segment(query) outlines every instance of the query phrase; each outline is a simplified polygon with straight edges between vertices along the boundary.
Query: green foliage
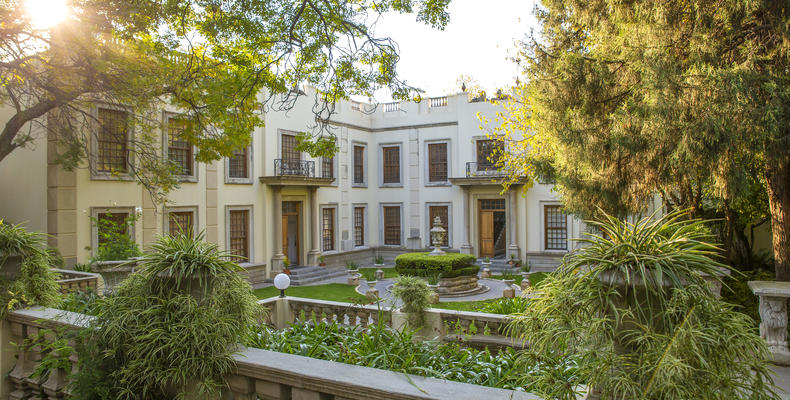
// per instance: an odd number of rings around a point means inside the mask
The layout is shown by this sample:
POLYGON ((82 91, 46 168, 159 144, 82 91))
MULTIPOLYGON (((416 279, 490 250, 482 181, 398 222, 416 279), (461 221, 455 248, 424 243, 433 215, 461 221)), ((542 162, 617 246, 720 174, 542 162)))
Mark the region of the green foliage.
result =
POLYGON ((427 277, 438 273, 443 278, 451 278, 461 276, 467 276, 476 275, 480 268, 474 264, 476 260, 473 255, 454 253, 447 253, 443 255, 432 256, 427 253, 405 253, 395 257, 395 267, 399 274, 427 277))
POLYGON ((58 303, 60 288, 56 281, 56 275, 49 265, 53 263, 57 264, 56 253, 49 252, 46 247, 43 234, 36 232, 28 232, 20 225, 13 225, 7 224, 0 220, 0 266, 4 271, 11 270, 10 263, 17 262, 9 257, 21 256, 21 265, 19 274, 12 280, 0 278, 0 318, 4 318, 7 313, 21 306, 34 305, 51 306, 58 303))
MULTIPOLYGON (((113 261, 126 260, 131 258, 140 256, 142 254, 134 238, 129 234, 138 218, 137 214, 132 213, 124 220, 123 224, 116 223, 112 218, 97 218, 91 217, 91 221, 97 231, 99 242, 93 261, 113 261)), ((112 214, 108 213, 110 217, 112 214)))
POLYGON ((374 263, 380 265, 384 264, 384 257, 380 255, 377 255, 374 259, 374 263))
POLYGON ((227 256, 219 252, 216 245, 204 242, 202 233, 195 238, 183 235, 159 237, 152 247, 152 251, 143 256, 136 271, 123 282, 114 295, 103 300, 79 350, 79 370, 73 380, 73 392, 80 398, 144 399, 153 398, 180 398, 194 392, 215 393, 224 386, 223 376, 234 369, 232 354, 250 326, 259 322, 262 316, 250 286, 239 273, 242 269, 227 256))
POLYGON ((56 308, 67 311, 83 314, 92 315, 96 315, 97 311, 100 306, 100 299, 96 292, 90 288, 86 290, 73 291, 63 297, 60 303, 56 308))
POLYGON ((359 265, 357 262, 353 261, 346 261, 345 266, 347 270, 359 270, 359 265))
MULTIPOLYGON (((509 328, 512 334, 531 344, 524 357, 531 359, 563 361, 569 355, 579 362, 573 383, 583 383, 600 391, 603 398, 654 399, 679 399, 698 398, 701 393, 712 399, 748 398, 753 399, 775 399, 765 342, 758 336, 752 320, 726 303, 714 297, 705 284, 702 274, 714 274, 722 265, 709 258, 716 255, 716 247, 706 242, 710 237, 699 220, 681 221, 682 213, 673 213, 657 219, 646 218, 634 223, 623 222, 607 216, 602 222, 590 222, 604 233, 585 239, 586 244, 544 280, 524 313, 516 314, 509 328)), ((539 376, 541 395, 552 398, 575 399, 574 385, 558 384, 555 374, 539 376)))
POLYGON ((395 279, 395 283, 390 290, 391 294, 396 298, 403 302, 401 310, 406 313, 423 313, 430 303, 430 298, 432 294, 432 290, 427 287, 426 283, 423 279, 413 276, 400 276, 395 279))
POLYGON ((723 284, 721 294, 723 300, 736 306, 736 310, 740 311, 747 315, 757 324, 760 320, 758 309, 759 303, 759 299, 748 286, 748 281, 771 281, 775 280, 775 275, 772 271, 762 270, 750 271, 742 273, 738 272, 734 272, 723 280, 723 284))
POLYGON ((69 343, 69 336, 63 330, 44 329, 40 329, 33 335, 28 336, 20 346, 26 351, 32 351, 35 346, 42 356, 41 361, 37 364, 35 369, 31 375, 31 378, 40 378, 45 380, 53 370, 62 369, 67 375, 72 373, 72 363, 69 357, 73 354, 74 350, 69 343))
POLYGON ((457 344, 444 344, 433 342, 415 341, 411 331, 393 331, 381 323, 366 330, 321 322, 305 322, 281 331, 265 328, 254 333, 246 344, 251 347, 362 366, 385 369, 397 372, 507 389, 523 390, 536 366, 532 365, 525 368, 519 362, 517 353, 510 347, 495 354, 487 350, 482 351, 461 347, 457 344))
POLYGON ((375 269, 369 268, 364 268, 360 270, 360 273, 365 280, 369 282, 377 280, 375 274, 375 269))
POLYGON ((512 298, 499 298, 491 302, 486 303, 478 307, 477 311, 486 313, 501 314, 506 315, 526 312, 531 302, 530 298, 519 296, 512 298))

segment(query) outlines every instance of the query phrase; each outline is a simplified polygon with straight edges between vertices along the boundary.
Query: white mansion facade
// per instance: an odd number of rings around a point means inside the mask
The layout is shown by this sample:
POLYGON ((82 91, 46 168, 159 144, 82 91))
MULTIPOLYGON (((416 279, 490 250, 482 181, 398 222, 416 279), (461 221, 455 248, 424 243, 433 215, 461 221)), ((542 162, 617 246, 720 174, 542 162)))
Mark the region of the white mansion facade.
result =
MULTIPOLYGON (((181 164, 183 174, 181 186, 170 194, 166 205, 154 204, 146 190, 133 181, 112 176, 103 171, 125 169, 130 156, 126 146, 119 146, 132 131, 123 125, 125 111, 94 106, 101 128, 94 134, 89 167, 66 171, 54 163, 52 145, 43 137, 30 147, 16 150, 0 164, 0 218, 51 235, 50 244, 58 248, 69 264, 88 261, 98 242, 98 233, 90 218, 123 217, 135 212, 139 218, 129 233, 143 248, 159 235, 181 227, 206 233, 206 239, 248 260, 243 265, 259 277, 270 277, 282 268, 283 258, 297 265, 316 265, 321 254, 328 265, 343 264, 348 258, 368 263, 375 254, 390 259, 400 252, 428 248, 430 223, 438 215, 448 232, 446 248, 490 258, 515 256, 537 267, 550 268, 575 245, 571 238, 580 237, 584 224, 562 212, 550 185, 536 183, 526 189, 523 181, 504 192, 487 156, 494 144, 481 131, 477 113, 494 118, 497 107, 487 102, 470 102, 465 93, 430 99, 417 103, 388 103, 375 108, 353 101, 340 102, 330 124, 340 147, 334 158, 313 158, 296 150, 296 132, 308 130, 315 122, 312 96, 303 96, 290 112, 266 112, 264 126, 255 129, 251 145, 235 157, 208 164, 194 162, 193 149, 177 137, 179 120, 170 113, 162 112, 162 155, 181 164)), ((5 121, 10 113, 0 111, 0 121, 5 121)))

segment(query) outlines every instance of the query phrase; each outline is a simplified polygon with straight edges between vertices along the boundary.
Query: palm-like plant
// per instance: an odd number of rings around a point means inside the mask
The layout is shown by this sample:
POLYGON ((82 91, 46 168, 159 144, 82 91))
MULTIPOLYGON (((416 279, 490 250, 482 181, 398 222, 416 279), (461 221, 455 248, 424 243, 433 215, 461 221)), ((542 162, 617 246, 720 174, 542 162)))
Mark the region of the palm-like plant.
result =
POLYGON ((685 212, 674 212, 659 218, 651 216, 634 223, 624 222, 606 214, 601 222, 589 222, 602 232, 583 240, 587 245, 565 259, 559 269, 547 277, 526 311, 515 316, 509 333, 531 344, 524 356, 525 361, 563 366, 566 359, 575 359, 579 367, 571 377, 559 371, 535 376, 534 388, 541 388, 545 397, 573 399, 581 385, 586 385, 603 398, 656 399, 677 399, 700 398, 725 399, 738 398, 765 399, 776 398, 766 361, 767 347, 755 331, 753 321, 714 296, 705 284, 705 276, 716 277, 723 265, 713 260, 718 251, 702 221, 685 219, 685 212))

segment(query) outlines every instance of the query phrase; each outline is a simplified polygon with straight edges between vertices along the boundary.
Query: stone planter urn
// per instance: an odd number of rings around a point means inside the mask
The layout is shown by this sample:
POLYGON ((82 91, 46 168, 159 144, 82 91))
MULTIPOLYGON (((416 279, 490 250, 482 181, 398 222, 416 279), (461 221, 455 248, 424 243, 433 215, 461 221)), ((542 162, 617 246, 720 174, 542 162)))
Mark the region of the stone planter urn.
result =
POLYGON ((436 304, 439 302, 439 298, 438 289, 439 285, 437 284, 427 284, 428 288, 431 289, 432 293, 430 299, 430 303, 432 304, 436 304))
POLYGON ((377 280, 370 280, 372 281, 367 281, 367 284, 370 289, 374 289, 378 282, 377 280))
POLYGON ((349 270, 349 276, 347 282, 350 285, 355 286, 355 287, 359 285, 359 274, 355 272, 357 271, 355 270, 349 270))
POLYGON ((525 292, 531 285, 531 281, 530 283, 529 276, 532 274, 529 272, 522 272, 522 274, 521 274, 523 278, 520 285, 520 289, 525 292))
POLYGON ((376 279, 371 281, 367 281, 368 288, 365 293, 366 298, 370 300, 374 300, 378 298, 379 296, 379 291, 375 287, 377 283, 376 279))
MULTIPOLYGON (((486 279, 491 277, 491 272, 490 268, 486 267, 485 266, 482 270, 481 274, 481 278, 486 279)), ((489 264, 490 266, 490 263, 489 264)))
POLYGON ((133 259, 114 261, 98 261, 91 264, 91 272, 100 274, 104 282, 104 294, 112 293, 118 285, 132 273, 135 271, 137 264, 137 258, 131 258, 133 259))
POLYGON ((0 260, 5 259, 2 265, 0 265, 0 277, 5 280, 12 281, 17 279, 20 274, 23 260, 22 256, 18 254, 11 254, 7 255, 3 254, 0 254, 0 260))
POLYGON ((504 282, 506 286, 504 290, 503 291, 503 297, 508 298, 514 298, 515 296, 515 289, 512 284, 516 281, 512 279, 504 279, 503 282, 504 282))
POLYGON ((377 280, 385 279, 384 278, 384 271, 380 268, 375 271, 375 276, 377 280))

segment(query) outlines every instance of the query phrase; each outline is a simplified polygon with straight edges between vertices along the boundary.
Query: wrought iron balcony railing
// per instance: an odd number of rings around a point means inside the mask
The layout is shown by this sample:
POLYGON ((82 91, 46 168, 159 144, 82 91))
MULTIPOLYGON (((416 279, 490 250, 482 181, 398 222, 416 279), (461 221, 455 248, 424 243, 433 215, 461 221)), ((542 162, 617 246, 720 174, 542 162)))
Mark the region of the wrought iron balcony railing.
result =
POLYGON ((466 177, 500 177, 507 176, 507 173, 496 168, 495 164, 489 163, 484 164, 475 162, 466 162, 466 177))
POLYGON ((274 176, 292 176, 315 177, 315 163, 311 161, 293 160, 281 159, 274 159, 274 176))

